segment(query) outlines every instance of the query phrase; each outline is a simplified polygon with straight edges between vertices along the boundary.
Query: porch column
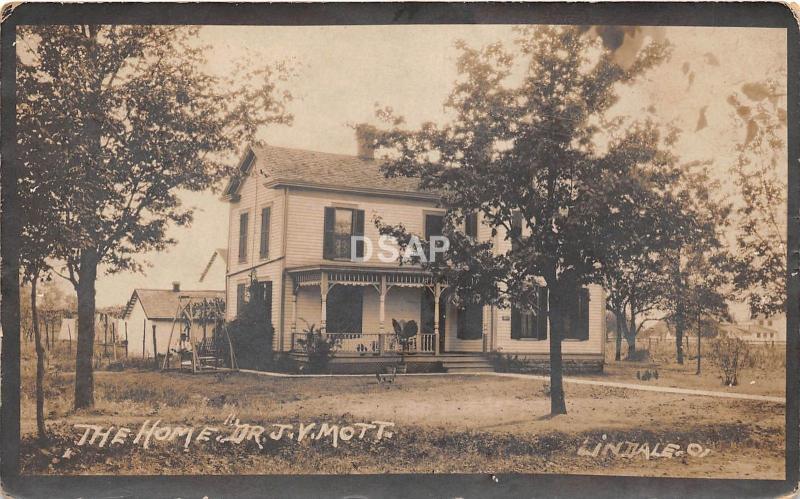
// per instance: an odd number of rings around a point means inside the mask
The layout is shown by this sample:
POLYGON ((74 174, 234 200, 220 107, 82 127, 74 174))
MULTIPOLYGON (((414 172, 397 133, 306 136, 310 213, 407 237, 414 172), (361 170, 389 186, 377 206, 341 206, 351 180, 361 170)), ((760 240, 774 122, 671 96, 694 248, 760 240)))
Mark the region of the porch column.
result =
POLYGON ((434 351, 434 355, 438 355, 440 350, 439 345, 439 337, 440 339, 439 330, 440 300, 441 290, 439 282, 434 284, 434 351))
POLYGON ((381 335, 385 332, 385 301, 387 290, 386 275, 381 275, 380 287, 379 308, 379 331, 381 335))
POLYGON ((327 273, 323 271, 320 277, 321 304, 321 308, 320 325, 321 332, 325 333, 327 328, 326 325, 327 295, 329 290, 328 285, 328 277, 327 273))
POLYGON ((291 335, 291 350, 295 350, 295 337, 297 330, 297 309, 298 293, 299 289, 293 279, 292 286, 292 312, 291 335))

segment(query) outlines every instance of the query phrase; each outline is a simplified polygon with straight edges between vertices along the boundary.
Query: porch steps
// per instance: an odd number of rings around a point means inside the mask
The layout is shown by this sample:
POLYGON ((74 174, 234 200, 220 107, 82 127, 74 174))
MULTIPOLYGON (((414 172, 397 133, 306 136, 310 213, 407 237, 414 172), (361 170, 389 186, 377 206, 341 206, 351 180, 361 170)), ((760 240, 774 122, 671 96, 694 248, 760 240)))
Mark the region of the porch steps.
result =
POLYGON ((487 358, 480 356, 472 355, 466 356, 453 356, 442 360, 442 366, 447 373, 457 373, 494 372, 494 368, 491 362, 487 358))

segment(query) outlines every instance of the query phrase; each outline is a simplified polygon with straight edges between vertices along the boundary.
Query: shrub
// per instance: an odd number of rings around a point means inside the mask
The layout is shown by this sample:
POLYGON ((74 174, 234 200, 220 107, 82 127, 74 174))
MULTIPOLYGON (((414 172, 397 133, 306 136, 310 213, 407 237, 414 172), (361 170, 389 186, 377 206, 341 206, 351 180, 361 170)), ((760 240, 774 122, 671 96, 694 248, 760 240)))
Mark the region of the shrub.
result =
POLYGON ((314 373, 326 372, 330 361, 333 358, 338 341, 335 337, 331 337, 326 335, 318 328, 313 323, 304 330, 304 336, 296 340, 300 347, 304 350, 308 357, 308 370, 314 373))
POLYGON ((228 323, 228 329, 233 346, 237 364, 240 368, 262 370, 266 370, 271 366, 274 329, 268 320, 268 312, 259 282, 253 278, 249 287, 249 299, 238 313, 237 318, 228 323))
POLYGON ((710 347, 709 355, 711 362, 720 370, 722 382, 727 386, 735 386, 739 384, 738 376, 740 372, 750 361, 750 349, 748 344, 739 338, 731 337, 721 337, 712 341, 710 347))
POLYGON ((496 372, 523 372, 530 371, 532 367, 531 363, 524 359, 520 359, 519 355, 505 354, 498 352, 492 352, 490 355, 490 360, 496 372))

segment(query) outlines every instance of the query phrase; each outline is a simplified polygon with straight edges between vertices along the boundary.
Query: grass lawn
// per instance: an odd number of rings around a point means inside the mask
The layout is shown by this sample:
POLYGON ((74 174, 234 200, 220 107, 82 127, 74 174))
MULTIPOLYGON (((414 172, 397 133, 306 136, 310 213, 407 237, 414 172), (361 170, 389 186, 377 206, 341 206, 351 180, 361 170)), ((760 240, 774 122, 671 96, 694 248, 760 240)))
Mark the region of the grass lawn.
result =
POLYGON ((623 346, 621 361, 614 361, 614 344, 610 341, 606 347, 606 355, 603 373, 582 375, 583 378, 625 383, 634 383, 658 386, 784 397, 786 392, 785 346, 751 346, 751 362, 742 370, 739 376, 740 383, 736 386, 723 386, 718 368, 708 359, 703 357, 706 351, 701 351, 701 373, 697 376, 696 344, 692 344, 691 349, 687 351, 684 364, 678 364, 675 360, 675 344, 664 342, 653 342, 648 349, 647 340, 640 340, 639 347, 642 360, 633 361, 625 360, 628 350, 623 346), (637 373, 644 374, 645 370, 658 371, 658 379, 653 378, 643 381, 637 378, 637 373))
POLYGON ((475 376, 404 376, 391 385, 378 384, 374 377, 307 378, 278 378, 242 373, 211 375, 168 374, 130 369, 123 372, 96 372, 96 408, 75 413, 70 408, 73 385, 72 374, 52 368, 48 375, 47 424, 54 436, 50 444, 41 449, 34 440, 35 427, 32 368, 23 367, 22 414, 22 464, 24 473, 107 474, 244 474, 433 472, 537 472, 782 479, 784 472, 784 404, 668 394, 594 386, 566 385, 568 415, 550 418, 546 383, 534 379, 475 376), (211 441, 184 446, 181 439, 152 443, 147 450, 131 441, 144 421, 160 419, 162 425, 181 425, 199 430, 205 425, 221 426, 230 413, 242 422, 265 427, 267 435, 278 424, 289 424, 294 432, 303 424, 350 426, 375 421, 393 422, 391 438, 352 438, 333 446, 331 438, 288 438, 262 440, 262 448, 252 439, 239 444, 211 441), (107 446, 75 445, 83 433, 72 426, 77 423, 131 428, 133 434, 126 442, 107 446), (596 444, 608 443, 625 449, 629 442, 640 444, 632 456, 614 455, 613 450, 591 455, 596 444), (642 449, 646 442, 650 451, 674 443, 682 449, 672 457, 655 457, 642 449), (685 453, 690 443, 711 451, 702 457, 685 453), (72 455, 64 459, 66 448, 72 455))

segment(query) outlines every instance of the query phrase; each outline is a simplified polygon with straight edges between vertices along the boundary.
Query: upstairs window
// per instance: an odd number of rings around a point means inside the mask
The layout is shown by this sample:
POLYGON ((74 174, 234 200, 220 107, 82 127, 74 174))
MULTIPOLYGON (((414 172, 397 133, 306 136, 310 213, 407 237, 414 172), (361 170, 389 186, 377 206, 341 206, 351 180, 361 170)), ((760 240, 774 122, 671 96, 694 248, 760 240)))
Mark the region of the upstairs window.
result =
MULTIPOLYGON (((334 260, 350 260, 353 241, 352 236, 364 236, 364 210, 346 208, 326 207, 324 215, 324 227, 323 258, 334 260)), ((356 241, 355 258, 364 258, 364 241, 356 241)))
POLYGON ((239 225, 239 237, 238 254, 239 262, 245 262, 247 259, 247 245, 248 239, 249 213, 245 212, 240 214, 239 225))
POLYGON ((271 210, 270 207, 264 207, 261 211, 260 243, 259 255, 261 259, 266 259, 269 254, 270 221, 271 210))
POLYGON ((443 215, 433 214, 426 214, 424 221, 424 231, 425 239, 429 241, 432 236, 439 236, 443 235, 443 215))
POLYGON ((539 287, 537 293, 537 304, 532 310, 522 307, 516 305, 512 305, 511 316, 511 339, 520 339, 546 340, 548 328, 548 291, 546 287, 539 287))
POLYGON ((465 216, 465 234, 470 237, 477 239, 478 233, 478 218, 477 213, 470 213, 465 216))

